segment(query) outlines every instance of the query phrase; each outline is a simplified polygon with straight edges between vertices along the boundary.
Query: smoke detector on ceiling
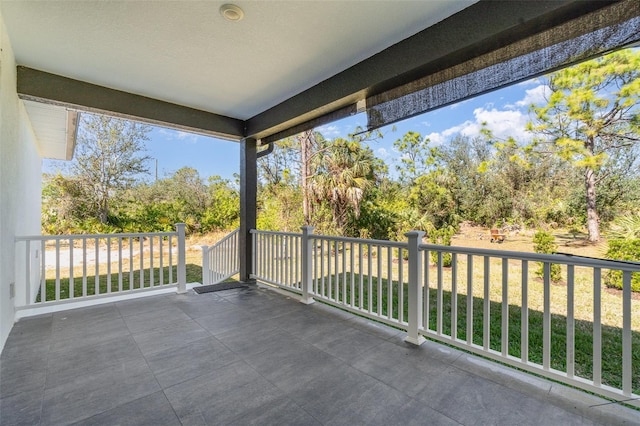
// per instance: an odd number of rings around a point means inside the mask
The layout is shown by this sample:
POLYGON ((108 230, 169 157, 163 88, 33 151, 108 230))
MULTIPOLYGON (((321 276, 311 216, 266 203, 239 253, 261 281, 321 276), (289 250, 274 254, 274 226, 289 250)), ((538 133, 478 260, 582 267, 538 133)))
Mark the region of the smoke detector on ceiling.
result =
POLYGON ((239 7, 233 4, 224 4, 219 8, 220 13, 225 19, 229 21, 236 22, 242 20, 244 16, 243 10, 239 7))

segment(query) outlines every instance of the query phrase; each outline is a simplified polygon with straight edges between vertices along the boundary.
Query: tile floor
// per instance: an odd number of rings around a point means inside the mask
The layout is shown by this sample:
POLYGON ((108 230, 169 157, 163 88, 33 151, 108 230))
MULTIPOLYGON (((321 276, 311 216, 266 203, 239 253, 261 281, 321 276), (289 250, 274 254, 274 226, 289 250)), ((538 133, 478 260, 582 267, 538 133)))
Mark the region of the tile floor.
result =
POLYGON ((279 292, 258 286, 215 293, 154 296, 24 319, 15 324, 0 358, 0 425, 117 425, 222 425, 231 424, 286 425, 341 424, 348 425, 497 424, 512 425, 607 424, 640 423, 640 412, 516 371, 430 341, 417 348, 403 342, 404 333, 317 303, 307 306, 279 292))

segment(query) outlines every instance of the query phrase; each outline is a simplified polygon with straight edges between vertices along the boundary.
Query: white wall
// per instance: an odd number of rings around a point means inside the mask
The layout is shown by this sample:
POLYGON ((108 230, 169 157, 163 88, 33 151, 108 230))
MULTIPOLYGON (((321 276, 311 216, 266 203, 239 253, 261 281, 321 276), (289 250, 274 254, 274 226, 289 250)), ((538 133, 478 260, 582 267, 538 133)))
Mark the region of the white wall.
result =
POLYGON ((25 292, 20 288, 16 289, 16 297, 10 296, 10 284, 16 282, 16 253, 14 239, 16 235, 39 235, 41 228, 41 159, 38 152, 34 133, 22 102, 18 99, 16 91, 16 63, 6 31, 3 18, 0 11, 0 350, 2 349, 14 323, 16 298, 25 292))

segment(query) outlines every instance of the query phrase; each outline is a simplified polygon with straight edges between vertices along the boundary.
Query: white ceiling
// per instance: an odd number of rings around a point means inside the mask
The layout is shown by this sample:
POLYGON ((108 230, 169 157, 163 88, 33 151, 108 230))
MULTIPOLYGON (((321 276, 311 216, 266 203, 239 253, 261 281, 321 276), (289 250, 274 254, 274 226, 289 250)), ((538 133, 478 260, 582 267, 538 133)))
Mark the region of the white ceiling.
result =
POLYGON ((228 22, 218 13, 223 1, 2 1, 0 7, 18 64, 99 85, 245 120, 271 107, 472 4, 474 0, 374 1, 361 0, 343 1, 235 1, 246 13, 241 22, 228 22))

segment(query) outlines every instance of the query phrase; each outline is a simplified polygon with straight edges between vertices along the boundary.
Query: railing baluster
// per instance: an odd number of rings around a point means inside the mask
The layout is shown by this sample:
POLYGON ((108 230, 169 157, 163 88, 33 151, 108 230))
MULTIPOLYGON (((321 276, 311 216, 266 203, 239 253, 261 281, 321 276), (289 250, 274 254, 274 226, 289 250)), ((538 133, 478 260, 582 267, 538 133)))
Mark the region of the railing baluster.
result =
POLYGON ((373 280, 372 257, 372 251, 373 249, 371 244, 368 244, 367 264, 368 266, 368 285, 367 290, 368 288, 367 299, 367 309, 370 314, 373 310, 373 280))
POLYGON ((466 340, 468 346, 473 344, 473 277, 473 255, 468 254, 467 257, 467 286, 466 309, 466 340))
POLYGON ((26 240, 25 243, 25 306, 30 306, 32 302, 31 287, 31 270, 32 266, 31 259, 31 240, 26 240))
POLYGON ((632 380, 633 376, 632 367, 632 342, 631 319, 631 306, 632 294, 631 290, 632 276, 631 272, 627 271, 623 271, 623 296, 622 300, 623 304, 622 345, 622 378, 623 382, 622 387, 623 395, 627 396, 631 396, 632 390, 632 380))
POLYGON ((574 265, 567 265, 567 305, 566 328, 566 372, 568 377, 573 378, 575 371, 575 330, 574 307, 574 265))
POLYGON ((154 240, 153 236, 149 236, 149 273, 150 287, 154 287, 155 285, 155 281, 154 260, 154 246, 153 242, 154 240))
POLYGON ((437 303, 437 322, 436 331, 438 335, 442 335, 443 320, 443 316, 444 312, 443 307, 443 252, 438 250, 437 255, 437 303))
MULTIPOLYGON (((129 289, 130 291, 134 290, 134 269, 133 265, 134 263, 133 256, 134 258, 133 251, 133 238, 129 236, 129 289)), ((171 237, 169 237, 169 241, 171 244, 171 237)), ((172 272, 170 267, 170 274, 172 272)), ((170 255, 171 257, 171 253, 170 251, 170 255)))
POLYGON ((387 316, 389 320, 393 320, 393 278, 392 263, 393 259, 392 258, 392 249, 389 247, 387 247, 387 308, 387 316))
POLYGON ((60 301, 60 266, 61 268, 60 259, 60 240, 56 238, 55 245, 55 269, 56 267, 55 276, 55 301, 60 301))
POLYGON ((145 274, 144 273, 144 237, 141 235, 139 238, 140 254, 139 252, 140 260, 139 279, 140 289, 146 287, 144 279, 145 274))
POLYGON ((69 243, 69 269, 68 292, 68 298, 73 300, 74 296, 75 289, 74 276, 74 239, 70 237, 68 241, 69 243))
POLYGON ((457 265, 457 254, 452 252, 452 258, 451 271, 452 275, 451 288, 451 329, 450 334, 452 339, 457 340, 458 313, 457 298, 457 265))
MULTIPOLYGON (((383 289, 382 266, 382 250, 380 245, 376 245, 376 250, 377 275, 376 284, 376 289, 375 291, 377 303, 377 315, 382 317, 383 313, 383 289)), ((370 297, 373 299, 373 290, 370 297)), ((370 311, 374 308, 370 305, 370 311)))
POLYGON ((337 240, 335 243, 334 269, 335 273, 334 288, 334 300, 339 303, 340 297, 340 277, 339 262, 340 244, 337 240))
POLYGON ((322 298, 327 296, 326 292, 325 281, 325 263, 324 259, 325 255, 324 252, 325 242, 324 240, 320 240, 320 255, 321 259, 320 266, 321 291, 322 298))
POLYGON ((593 377, 594 385, 600 387, 602 384, 602 334, 601 311, 601 288, 602 284, 601 277, 601 268, 594 268, 593 289, 594 293, 593 314, 593 377))
POLYGON ((158 237, 159 249, 159 285, 164 285, 164 260, 163 243, 163 239, 160 235, 160 237, 158 237))
POLYGON ((398 317, 398 321, 403 324, 404 321, 404 290, 403 267, 404 266, 402 249, 400 247, 398 250, 398 299, 397 303, 398 317))
POLYGON ((107 293, 111 293, 112 292, 111 271, 111 238, 108 237, 106 240, 107 266, 107 293))
POLYGON ((423 290, 423 327, 426 331, 430 329, 430 316, 431 318, 430 307, 430 253, 428 249, 423 251, 423 267, 424 271, 423 290))
POLYGON ((40 289, 40 299, 41 303, 46 302, 47 293, 46 288, 46 244, 45 240, 41 240, 41 266, 40 289))
POLYGON ((521 314, 521 361, 524 363, 528 363, 529 341, 529 325, 528 302, 528 261, 524 259, 521 263, 522 273, 522 291, 521 314))
POLYGON ((350 275, 351 279, 350 288, 350 303, 351 307, 355 307, 355 303, 354 299, 355 295, 355 265, 354 261, 355 255, 354 248, 354 244, 352 241, 350 244, 350 271, 351 271, 350 275))
POLYGON ((100 294, 100 288, 99 263, 100 265, 99 257, 100 259, 99 253, 100 249, 99 238, 95 238, 94 244, 95 262, 95 266, 94 289, 94 295, 96 295, 100 294))
POLYGON ((358 266, 359 264, 359 288, 358 307, 363 310, 363 298, 364 276, 364 267, 363 262, 364 264, 363 253, 363 243, 358 244, 359 261, 358 266))
POLYGON ((483 349, 488 352, 490 345, 490 256, 484 256, 484 273, 483 316, 483 349))
POLYGON ((549 262, 544 262, 543 269, 543 283, 544 287, 543 291, 544 293, 543 300, 543 370, 549 370, 550 366, 551 338, 551 328, 550 289, 550 268, 551 266, 549 262))
POLYGON ((85 297, 87 296, 87 289, 88 285, 87 274, 87 238, 83 236, 82 243, 82 247, 83 267, 82 290, 82 296, 85 297))
POLYGON ((122 250, 123 246, 122 242, 122 238, 118 238, 118 283, 119 291, 123 291, 124 290, 123 281, 123 255, 122 250))
POLYGON ((507 357, 509 350, 509 313, 508 272, 508 258, 502 258, 502 295, 501 318, 501 351, 503 357, 507 357))
POLYGON ((344 305, 348 305, 347 292, 347 268, 346 263, 347 255, 346 251, 348 246, 344 243, 342 243, 342 298, 342 302, 344 305))

